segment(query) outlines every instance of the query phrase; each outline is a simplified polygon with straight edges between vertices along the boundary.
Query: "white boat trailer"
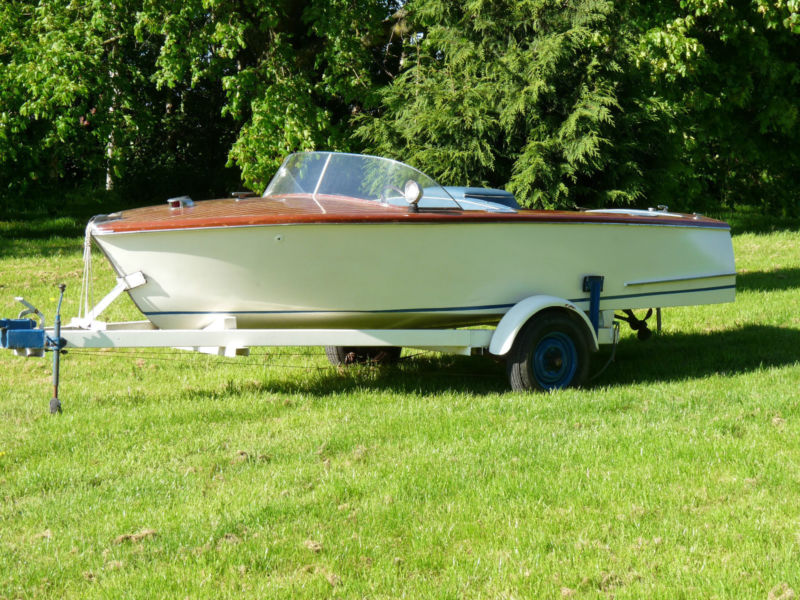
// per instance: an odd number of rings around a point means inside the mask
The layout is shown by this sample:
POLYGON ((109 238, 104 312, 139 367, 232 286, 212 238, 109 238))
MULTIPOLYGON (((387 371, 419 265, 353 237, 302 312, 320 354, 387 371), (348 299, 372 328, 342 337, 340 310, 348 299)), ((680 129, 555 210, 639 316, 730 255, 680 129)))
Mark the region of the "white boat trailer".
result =
POLYGON ((54 393, 50 403, 51 413, 61 412, 61 403, 58 396, 60 355, 70 348, 96 349, 103 348, 176 348, 228 357, 247 356, 251 347, 272 347, 333 346, 358 348, 405 347, 461 355, 490 354, 498 356, 519 354, 523 358, 515 379, 509 366, 509 377, 515 390, 569 386, 578 368, 585 373, 588 365, 561 365, 572 357, 588 363, 588 352, 596 351, 600 344, 616 344, 619 338, 619 325, 613 311, 598 311, 599 293, 602 288, 602 276, 587 276, 584 281, 585 290, 590 293, 589 310, 582 310, 569 300, 543 295, 529 297, 514 305, 501 319, 496 328, 486 329, 237 329, 234 315, 221 315, 203 330, 156 329, 149 321, 111 322, 98 321, 97 317, 122 293, 144 283, 145 279, 140 272, 118 279, 114 289, 83 317, 75 318, 67 325, 62 326, 60 313, 65 287, 62 283, 54 327, 46 327, 42 313, 22 298, 15 298, 26 307, 16 319, 0 319, 0 347, 11 349, 19 356, 43 356, 45 351, 53 351, 53 379, 54 393), (519 348, 521 339, 531 336, 523 333, 531 323, 540 325, 542 339, 536 338, 532 348, 519 348), (540 367, 551 370, 552 381, 531 374, 526 381, 524 373, 535 369, 536 354, 540 354, 540 367), (585 358, 572 346, 580 346, 585 358), (572 369, 572 373, 564 373, 565 368, 572 369), (553 363, 553 351, 558 355, 553 363))

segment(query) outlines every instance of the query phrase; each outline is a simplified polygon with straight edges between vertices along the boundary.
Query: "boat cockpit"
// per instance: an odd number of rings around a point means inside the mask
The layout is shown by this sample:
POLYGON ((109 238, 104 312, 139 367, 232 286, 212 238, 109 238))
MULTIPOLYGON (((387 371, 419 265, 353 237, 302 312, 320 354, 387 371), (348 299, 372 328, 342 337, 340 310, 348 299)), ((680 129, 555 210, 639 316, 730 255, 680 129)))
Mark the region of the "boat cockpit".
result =
POLYGON ((375 156, 330 152, 304 152, 289 155, 279 169, 264 192, 263 197, 309 196, 321 207, 326 197, 347 198, 382 204, 388 207, 408 207, 412 212, 449 210, 498 212, 511 213, 517 212, 519 206, 511 193, 498 189, 451 186, 443 187, 430 177, 415 168, 395 160, 375 156))

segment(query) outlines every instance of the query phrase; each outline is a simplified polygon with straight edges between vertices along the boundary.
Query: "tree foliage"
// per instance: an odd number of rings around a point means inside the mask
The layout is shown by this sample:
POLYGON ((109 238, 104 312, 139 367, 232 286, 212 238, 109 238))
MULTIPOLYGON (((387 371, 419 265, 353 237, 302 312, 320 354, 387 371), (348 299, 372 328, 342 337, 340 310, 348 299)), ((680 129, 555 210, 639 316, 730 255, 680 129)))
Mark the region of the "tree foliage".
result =
POLYGON ((639 60, 648 66, 651 74, 650 94, 657 95, 679 109, 674 135, 680 142, 680 158, 691 178, 686 191, 688 199, 696 204, 716 205, 761 204, 768 209, 800 214, 800 105, 800 1, 766 0, 724 2, 708 0, 681 0, 679 7, 673 2, 649 3, 647 13, 640 16, 639 60))
POLYGON ((660 106, 623 94, 635 76, 629 73, 628 41, 617 36, 618 17, 609 1, 587 0, 578 2, 530 1, 480 1, 420 0, 413 4, 412 18, 421 32, 411 37, 407 49, 408 68, 383 93, 384 113, 365 121, 360 132, 379 152, 405 158, 448 183, 504 185, 530 204, 550 207, 585 201, 599 193, 606 200, 633 202, 642 192, 643 162, 653 154, 648 148, 634 148, 628 134, 638 126, 649 127, 660 106))
POLYGON ((107 177, 133 191, 145 193, 154 186, 160 192, 179 192, 177 184, 200 190, 228 180, 223 165, 238 167, 246 184, 262 188, 287 152, 318 147, 347 149, 350 143, 348 122, 352 114, 372 102, 387 77, 384 46, 385 19, 395 10, 392 0, 240 0, 94 0, 79 2, 75 0, 11 0, 0 7, 0 189, 12 195, 34 188, 50 190, 83 181, 100 188, 107 177))
POLYGON ((342 150, 351 149, 349 121, 352 114, 375 102, 376 90, 387 81, 378 46, 384 39, 385 20, 396 8, 394 0, 249 0, 233 3, 228 0, 179 1, 148 0, 137 30, 160 36, 163 40, 157 62, 156 82, 161 86, 173 86, 187 80, 194 86, 203 81, 220 82, 227 99, 221 112, 242 127, 230 150, 230 161, 240 167, 245 183, 257 188, 264 186, 288 152, 318 148, 342 150))
POLYGON ((787 190, 797 203, 797 152, 798 72, 797 6, 791 2, 729 2, 702 0, 615 4, 604 0, 469 0, 418 0, 408 5, 415 32, 407 41, 407 66, 393 85, 382 90, 384 112, 362 120, 360 133, 377 152, 403 157, 446 181, 506 186, 528 205, 549 207, 643 202, 705 207, 786 197, 787 190))
POLYGON ((365 150, 406 160, 447 183, 504 186, 529 206, 557 207, 632 204, 711 210, 748 203, 793 214, 799 212, 800 106, 800 0, 660 0, 624 3, 607 0, 99 0, 7 0, 0 5, 0 197, 17 204, 24 194, 76 188, 102 189, 108 180, 121 193, 149 202, 161 195, 222 193, 243 183, 260 190, 288 152, 308 149, 365 150))
POLYGON ((72 186, 99 187, 117 182, 140 194, 155 182, 162 191, 173 192, 183 182, 202 188, 204 172, 220 178, 227 150, 218 143, 233 143, 232 125, 220 117, 223 96, 211 86, 177 84, 167 89, 155 85, 160 39, 137 35, 135 28, 141 6, 130 0, 77 2, 70 0, 35 2, 14 0, 0 7, 0 29, 3 33, 0 49, 0 148, 0 185, 12 196, 31 190, 61 191, 72 186))

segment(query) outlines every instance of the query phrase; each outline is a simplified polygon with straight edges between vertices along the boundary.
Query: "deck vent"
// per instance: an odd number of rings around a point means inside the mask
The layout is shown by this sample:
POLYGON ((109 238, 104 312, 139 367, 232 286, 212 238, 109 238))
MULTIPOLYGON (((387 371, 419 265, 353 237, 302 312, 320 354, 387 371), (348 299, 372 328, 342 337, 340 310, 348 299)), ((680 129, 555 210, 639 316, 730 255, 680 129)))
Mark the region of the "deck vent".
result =
POLYGON ((167 201, 171 209, 174 209, 186 207, 193 207, 194 203, 192 199, 188 196, 184 195, 179 197, 169 198, 167 201))

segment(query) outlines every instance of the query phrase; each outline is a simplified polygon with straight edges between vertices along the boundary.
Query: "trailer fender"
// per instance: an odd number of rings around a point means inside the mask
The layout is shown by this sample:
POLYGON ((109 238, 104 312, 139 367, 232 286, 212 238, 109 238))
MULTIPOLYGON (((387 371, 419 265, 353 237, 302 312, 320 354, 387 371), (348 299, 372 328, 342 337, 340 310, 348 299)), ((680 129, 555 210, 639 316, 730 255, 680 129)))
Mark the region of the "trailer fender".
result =
POLYGON ((519 331, 533 316, 545 309, 556 308, 572 312, 579 316, 590 335, 593 351, 597 351, 599 347, 598 338, 589 318, 584 311, 580 310, 572 303, 565 299, 553 296, 543 295, 538 295, 524 299, 512 307, 501 319, 491 339, 489 353, 496 355, 504 355, 509 352, 519 331))

